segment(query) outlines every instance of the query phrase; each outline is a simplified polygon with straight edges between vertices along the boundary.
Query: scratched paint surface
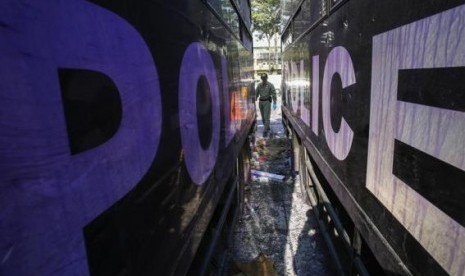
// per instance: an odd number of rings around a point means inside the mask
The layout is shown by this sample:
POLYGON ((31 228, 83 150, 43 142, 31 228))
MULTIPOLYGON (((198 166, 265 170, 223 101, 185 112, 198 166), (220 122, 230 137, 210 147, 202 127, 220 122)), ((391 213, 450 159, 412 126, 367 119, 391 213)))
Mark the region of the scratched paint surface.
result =
POLYGON ((373 37, 374 45, 372 92, 370 141, 368 159, 367 187, 421 243, 438 261, 444 269, 453 275, 461 275, 465 273, 465 253, 461 250, 465 242, 465 228, 413 190, 406 184, 392 174, 392 166, 394 155, 394 139, 397 139, 465 171, 465 154, 463 144, 465 140, 465 113, 461 112, 405 102, 397 101, 397 79, 399 70, 406 69, 449 67, 465 67, 464 51, 465 47, 464 31, 465 21, 465 10, 463 6, 373 37))
POLYGON ((87 275, 85 246, 81 230, 87 223, 114 203, 136 185, 148 168, 157 151, 161 122, 160 93, 155 65, 146 62, 151 56, 146 45, 134 29, 115 15, 96 6, 80 1, 66 1, 31 2, 29 8, 23 9, 20 2, 13 1, 2 1, 0 14, 3 24, 0 35, 6 43, 1 45, 0 88, 2 96, 2 126, 0 178, 1 240, 2 261, 0 271, 9 275, 30 275, 34 273, 42 275, 87 275), (106 74, 114 80, 121 96, 123 117, 117 133, 108 141, 96 149, 73 156, 69 154, 67 135, 60 96, 58 73, 59 67, 92 69, 106 74), (78 28, 86 37, 67 31, 78 28), (122 173, 121 166, 131 166, 129 173, 122 173), (135 114, 135 108, 142 114, 135 114), (141 149, 140 144, 148 145, 141 149), (129 38, 122 41, 119 37, 129 38))
MULTIPOLYGON (((463 108, 462 86, 465 46, 463 28, 465 24, 463 1, 442 2, 362 1, 345 1, 322 21, 283 31, 283 114, 292 117, 292 127, 298 131, 317 165, 359 229, 383 267, 391 273, 436 274, 464 274, 465 256, 461 250, 465 245, 464 233, 463 194, 460 184, 465 178, 464 155, 465 128, 463 108), (385 12, 399 10, 394 16, 385 12), (295 41, 306 30, 305 34, 295 41)), ((307 6, 303 3, 300 13, 306 13, 307 6)))
POLYGON ((4 0, 0 5, 0 275, 104 275, 126 273, 133 275, 172 274, 175 270, 186 271, 212 215, 239 151, 255 116, 251 75, 252 53, 233 37, 202 2, 191 5, 170 1, 134 1, 130 6, 117 1, 86 1, 76 0, 14 1, 4 0), (204 128, 197 126, 199 114, 211 118, 204 128), (78 122, 91 122, 94 128, 73 129, 78 122), (108 124, 105 120, 111 121, 111 132, 104 133, 108 124), (105 96, 114 107, 107 110, 105 96), (74 141, 86 146, 73 148, 74 141), (185 75, 180 75, 181 68, 188 69, 185 75), (90 83, 98 79, 103 80, 100 84, 90 83), (85 111, 99 111, 95 116, 85 111), (198 85, 204 77, 207 84, 198 85), (94 143, 78 140, 94 139, 94 143), (205 15, 199 19, 199 10, 205 15), (92 97, 93 92, 103 94, 92 97))

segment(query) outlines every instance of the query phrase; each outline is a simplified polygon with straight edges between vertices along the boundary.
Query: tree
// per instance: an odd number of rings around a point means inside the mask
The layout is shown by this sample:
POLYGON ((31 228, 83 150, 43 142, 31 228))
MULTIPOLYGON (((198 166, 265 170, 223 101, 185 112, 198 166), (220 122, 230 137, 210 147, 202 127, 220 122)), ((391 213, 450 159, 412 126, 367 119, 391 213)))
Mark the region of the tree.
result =
POLYGON ((252 31, 258 33, 258 38, 261 39, 265 38, 268 43, 268 64, 272 63, 271 62, 271 40, 273 36, 279 32, 279 30, 281 15, 280 0, 252 0, 252 31))

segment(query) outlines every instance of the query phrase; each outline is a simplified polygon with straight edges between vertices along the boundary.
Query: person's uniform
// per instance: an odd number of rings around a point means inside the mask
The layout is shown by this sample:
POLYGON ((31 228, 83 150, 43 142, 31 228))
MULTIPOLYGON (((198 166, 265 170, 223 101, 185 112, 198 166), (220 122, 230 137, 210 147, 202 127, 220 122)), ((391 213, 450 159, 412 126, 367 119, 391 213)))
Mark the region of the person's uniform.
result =
POLYGON ((271 83, 267 82, 260 82, 256 89, 257 100, 259 100, 259 107, 262 118, 262 119, 264 126, 264 132, 266 135, 270 129, 270 120, 271 104, 272 100, 276 105, 276 94, 274 86, 271 83))

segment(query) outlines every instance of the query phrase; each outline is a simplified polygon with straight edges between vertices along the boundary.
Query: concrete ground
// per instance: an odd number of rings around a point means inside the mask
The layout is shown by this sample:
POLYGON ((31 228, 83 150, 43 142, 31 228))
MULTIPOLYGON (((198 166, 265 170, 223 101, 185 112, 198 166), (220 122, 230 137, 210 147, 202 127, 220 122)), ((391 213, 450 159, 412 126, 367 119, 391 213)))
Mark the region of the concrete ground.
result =
POLYGON ((271 120, 272 138, 262 138, 263 126, 260 115, 257 119, 256 139, 252 162, 253 169, 286 176, 285 181, 274 181, 264 177, 254 177, 251 183, 246 187, 245 196, 245 205, 241 219, 234 231, 233 262, 245 263, 265 259, 271 263, 275 272, 235 274, 243 275, 335 275, 327 249, 318 227, 312 208, 306 201, 299 184, 298 177, 294 180, 291 173, 291 165, 290 161, 292 156, 291 143, 286 137, 281 122, 281 109, 278 102, 278 109, 272 112, 271 120))

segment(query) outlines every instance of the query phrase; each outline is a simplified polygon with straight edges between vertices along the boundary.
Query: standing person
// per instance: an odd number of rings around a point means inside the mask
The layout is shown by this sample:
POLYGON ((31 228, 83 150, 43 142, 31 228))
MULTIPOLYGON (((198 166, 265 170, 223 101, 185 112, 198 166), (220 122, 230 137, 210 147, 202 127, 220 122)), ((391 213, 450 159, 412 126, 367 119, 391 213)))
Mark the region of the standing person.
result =
POLYGON ((264 125, 264 129, 263 136, 267 136, 270 129, 270 121, 271 103, 273 100, 273 109, 276 109, 276 94, 275 89, 273 85, 267 81, 267 73, 262 73, 261 78, 262 82, 257 86, 256 91, 256 99, 259 100, 259 107, 262 118, 262 121, 264 125))

